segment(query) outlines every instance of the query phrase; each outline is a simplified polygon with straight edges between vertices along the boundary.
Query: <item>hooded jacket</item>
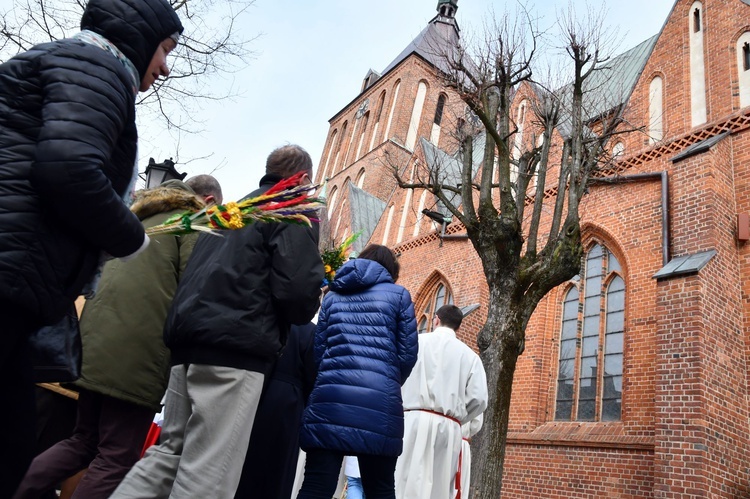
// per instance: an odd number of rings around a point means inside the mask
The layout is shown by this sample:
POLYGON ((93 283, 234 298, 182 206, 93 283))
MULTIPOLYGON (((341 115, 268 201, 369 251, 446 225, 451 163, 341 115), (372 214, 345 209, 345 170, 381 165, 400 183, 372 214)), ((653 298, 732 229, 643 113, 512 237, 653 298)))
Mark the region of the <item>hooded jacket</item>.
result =
MULTIPOLYGON (((174 298, 164 331, 165 342, 172 352, 173 365, 190 363, 229 367, 267 373, 285 344, 290 325, 306 325, 313 317, 319 305, 320 287, 324 274, 318 247, 317 224, 312 228, 284 223, 258 223, 236 230, 225 231, 221 237, 205 233, 200 236, 174 298)), ((265 192, 282 178, 274 175, 266 175, 260 180, 261 187, 248 196, 253 197, 265 192)))
MULTIPOLYGON (((84 305, 80 324, 83 352, 82 372, 76 386, 158 411, 169 378, 170 360, 169 350, 163 343, 163 326, 179 280, 197 239, 196 233, 182 236, 162 235, 152 236, 152 242, 139 257, 127 261, 113 260, 105 265, 97 294, 84 305)), ((154 189, 139 192, 131 208, 146 228, 160 224, 174 214, 201 210, 205 205, 188 186, 178 180, 171 180, 154 189)))
MULTIPOLYGON (((119 257, 134 253, 144 242, 143 227, 121 200, 133 176, 136 157, 137 135, 135 120, 135 98, 132 78, 121 61, 103 48, 74 39, 67 39, 36 46, 0 65, 0 297, 8 306, 37 319, 40 325, 53 323, 63 315, 96 269, 101 251, 119 257)), ((142 79, 158 45, 171 35, 183 31, 179 19, 166 0, 88 0, 81 27, 103 35, 131 60, 142 79)))
POLYGON ((417 359, 418 341, 414 311, 410 294, 405 288, 394 283, 388 271, 379 263, 364 259, 355 259, 342 266, 323 301, 319 316, 315 344, 318 375, 303 418, 300 442, 302 449, 327 449, 350 455, 365 454, 383 456, 397 456, 401 453, 404 427, 401 387, 409 375, 417 359))

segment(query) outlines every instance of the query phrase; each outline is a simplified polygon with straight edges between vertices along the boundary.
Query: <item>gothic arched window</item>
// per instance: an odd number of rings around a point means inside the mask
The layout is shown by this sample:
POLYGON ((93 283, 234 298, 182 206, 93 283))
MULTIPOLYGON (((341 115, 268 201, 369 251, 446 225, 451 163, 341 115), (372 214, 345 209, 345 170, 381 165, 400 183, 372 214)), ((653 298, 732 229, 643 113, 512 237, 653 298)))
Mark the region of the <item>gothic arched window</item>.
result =
POLYGON ((386 92, 384 89, 381 93, 379 98, 375 116, 375 122, 372 130, 370 143, 369 144, 368 152, 372 150, 374 146, 377 139, 376 139, 379 129, 381 118, 382 113, 385 101, 386 92))
POLYGON ((659 143, 663 138, 664 133, 663 128, 664 109, 663 102, 663 81, 660 76, 656 76, 650 81, 649 92, 649 144, 659 143))
POLYGON ((418 85, 411 116, 405 144, 407 149, 413 151, 417 140, 420 123, 425 100, 427 92, 427 85, 424 81, 420 81, 418 85))
POLYGON ((744 108, 750 105, 750 30, 742 34, 738 39, 736 47, 738 60, 737 63, 738 70, 740 107, 744 108))
POLYGON ((343 144, 346 138, 346 134, 348 122, 346 120, 343 124, 337 145, 337 148, 335 154, 333 166, 331 172, 331 177, 335 174, 343 144))
POLYGON ((382 141, 386 141, 390 138, 389 135, 392 122, 396 109, 401 80, 397 80, 394 86, 392 93, 391 101, 391 105, 382 141))
POLYGON ((334 186, 331 190, 331 192, 328 198, 327 205, 327 212, 329 221, 332 215, 335 206, 336 198, 338 193, 338 189, 334 186))
POLYGON ((563 297, 555 415, 557 421, 612 421, 621 420, 624 340, 625 283, 620 265, 616 257, 604 245, 594 244, 585 255, 583 278, 579 278, 569 288, 563 297))
POLYGON ((361 152, 365 137, 370 114, 371 113, 367 112, 362 119, 363 122, 358 145, 357 148, 354 161, 356 162, 360 157, 361 152))
POLYGON ((446 99, 445 94, 440 94, 437 102, 436 109, 431 132, 430 140, 433 144, 437 145, 439 141, 444 110, 446 99))
POLYGON ((438 309, 444 305, 449 304, 453 304, 453 296, 449 286, 445 281, 441 280, 434 286, 428 294, 421 311, 420 315, 418 315, 418 326, 417 328, 419 333, 430 332, 433 328, 433 318, 438 309))
POLYGON ((336 143, 338 130, 334 129, 331 135, 328 152, 325 164, 319 182, 321 183, 325 181, 328 170, 329 163, 331 159, 332 154, 337 144, 336 143))
POLYGON ((366 172, 364 168, 362 168, 358 174, 356 178, 356 186, 361 189, 363 188, 364 180, 365 180, 366 172))
POLYGON ((690 86, 691 122, 693 127, 703 124, 707 121, 706 92, 706 83, 704 49, 704 35, 702 13, 702 3, 697 0, 691 6, 691 16, 690 21, 692 29, 689 35, 689 48, 690 86))

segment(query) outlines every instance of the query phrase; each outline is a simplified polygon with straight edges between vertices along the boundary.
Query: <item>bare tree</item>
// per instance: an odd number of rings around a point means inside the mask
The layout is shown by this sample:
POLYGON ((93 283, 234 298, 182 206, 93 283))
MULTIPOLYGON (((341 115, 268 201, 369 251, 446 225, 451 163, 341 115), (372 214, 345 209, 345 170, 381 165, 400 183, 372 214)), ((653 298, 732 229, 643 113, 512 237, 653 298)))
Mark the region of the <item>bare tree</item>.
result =
POLYGON ((426 189, 463 225, 482 265, 489 291, 487 319, 478 336, 478 346, 488 377, 490 402, 484 418, 486 428, 475 441, 472 477, 476 477, 474 498, 496 499, 500 496, 513 380, 517 360, 524 350, 525 330, 537 305, 552 289, 574 277, 579 271, 582 253, 579 207, 591 178, 611 163, 605 147, 612 136, 634 128, 622 123, 623 107, 629 88, 613 94, 612 67, 602 51, 607 37, 602 30, 602 12, 578 18, 572 8, 558 14, 557 33, 553 35, 566 57, 565 85, 558 87, 535 77, 535 71, 546 62, 540 48, 550 31, 540 30, 528 10, 521 6, 519 13, 490 18, 471 53, 462 41, 444 51, 444 84, 456 92, 468 108, 471 119, 459 120, 458 131, 460 171, 460 179, 448 173, 440 161, 421 161, 413 178, 403 178, 404 164, 414 158, 389 158, 401 188, 426 189), (528 101, 533 133, 519 141, 519 124, 511 111, 515 98, 528 101), (483 147, 480 169, 473 162, 475 147, 483 147))
MULTIPOLYGON (((246 37, 238 30, 237 23, 255 0, 169 0, 183 22, 185 31, 176 50, 170 58, 172 64, 170 77, 156 82, 148 92, 139 96, 139 114, 160 117, 167 129, 190 133, 200 131, 200 124, 191 120, 191 114, 204 103, 234 97, 234 90, 217 90, 214 77, 223 76, 242 69, 253 55, 250 46, 255 37, 246 37)), ((71 36, 79 30, 80 20, 87 0, 16 0, 11 9, 0 13, 0 61, 27 50, 35 44, 71 36)))

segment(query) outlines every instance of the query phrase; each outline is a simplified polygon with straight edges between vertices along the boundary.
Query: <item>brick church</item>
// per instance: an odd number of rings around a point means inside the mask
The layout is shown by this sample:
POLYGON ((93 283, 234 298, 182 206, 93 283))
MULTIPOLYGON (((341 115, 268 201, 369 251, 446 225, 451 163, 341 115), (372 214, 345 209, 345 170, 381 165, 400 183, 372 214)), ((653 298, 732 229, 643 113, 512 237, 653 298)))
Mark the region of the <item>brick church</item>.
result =
MULTIPOLYGON (((517 362, 503 484, 503 497, 647 498, 750 497, 750 411, 747 388, 750 375, 750 226, 750 192, 750 0, 677 0, 659 33, 612 59, 613 84, 625 90, 621 97, 629 123, 643 124, 643 130, 619 136, 609 147, 616 160, 617 182, 592 184, 580 210, 585 252, 579 276, 551 292, 539 305, 526 331, 526 350, 517 362)), ((486 317, 488 294, 479 260, 460 223, 436 215, 450 216, 429 191, 399 189, 393 175, 391 158, 407 154, 412 164, 455 161, 458 148, 453 130, 467 113, 456 93, 441 84, 442 61, 433 48, 455 41, 461 34, 456 18, 457 0, 438 0, 437 14, 414 40, 382 71, 370 70, 348 104, 331 118, 329 133, 316 175, 328 198, 327 229, 334 242, 361 231, 355 251, 370 242, 387 245, 400 254, 401 280, 413 296, 420 332, 429 329, 433 312, 444 303, 456 303, 467 313, 460 337, 476 349, 476 335, 486 317)), ((524 92, 518 92, 511 111, 517 126, 516 144, 524 144, 522 134, 533 126, 524 92)), ((407 165, 400 173, 408 179, 415 169, 407 165)))

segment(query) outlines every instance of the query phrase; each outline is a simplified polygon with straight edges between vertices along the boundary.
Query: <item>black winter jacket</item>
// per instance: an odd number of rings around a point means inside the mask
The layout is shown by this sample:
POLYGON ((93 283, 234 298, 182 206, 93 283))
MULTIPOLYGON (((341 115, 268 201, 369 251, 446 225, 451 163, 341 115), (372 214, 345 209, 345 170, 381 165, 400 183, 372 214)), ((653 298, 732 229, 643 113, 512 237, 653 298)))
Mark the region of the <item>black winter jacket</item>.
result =
MULTIPOLYGON (((102 250, 117 258, 135 252, 144 241, 143 227, 121 200, 131 181, 136 159, 137 133, 135 122, 135 96, 131 77, 118 59, 102 48, 70 39, 36 46, 0 65, 0 300, 24 314, 35 317, 39 325, 53 323, 61 317, 93 274, 102 250)), ((142 78, 159 43, 182 28, 177 16, 166 0, 89 0, 82 21, 82 28, 97 32, 112 42, 132 61, 142 78)))
MULTIPOLYGON (((319 305, 320 288, 324 275, 322 262, 318 250, 318 227, 310 228, 282 223, 255 223, 242 229, 224 232, 222 237, 206 234, 200 236, 192 253, 175 295, 165 326, 165 344, 172 350, 172 365, 191 363, 231 367, 267 373, 284 344, 291 324, 306 324, 312 319, 319 305)), ((249 195, 256 196, 266 191, 282 177, 267 175, 261 179, 261 188, 249 195)))

